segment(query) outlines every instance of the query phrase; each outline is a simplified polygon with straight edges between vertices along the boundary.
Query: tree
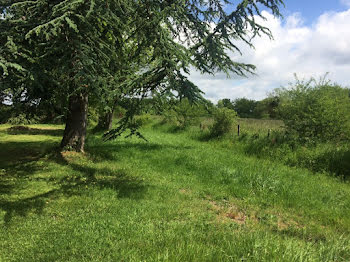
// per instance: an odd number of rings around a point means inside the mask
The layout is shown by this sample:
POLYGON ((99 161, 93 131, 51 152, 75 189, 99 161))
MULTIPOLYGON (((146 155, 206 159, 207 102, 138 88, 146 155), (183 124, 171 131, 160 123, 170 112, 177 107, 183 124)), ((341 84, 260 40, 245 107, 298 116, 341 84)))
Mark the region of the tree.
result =
POLYGON ((288 88, 280 88, 274 92, 279 96, 280 102, 278 112, 285 124, 286 128, 289 133, 293 133, 304 140, 313 140, 317 139, 326 140, 350 138, 350 105, 349 90, 325 80, 318 82, 313 79, 305 82, 297 79, 296 83, 288 88))
POLYGON ((278 113, 277 109, 279 105, 279 98, 280 97, 271 95, 266 98, 260 101, 257 101, 257 105, 256 105, 254 114, 256 118, 267 118, 274 119, 278 118, 278 113))
POLYGON ((246 98, 238 98, 233 101, 233 108, 237 113, 239 117, 244 118, 252 118, 256 117, 255 113, 257 105, 257 101, 248 99, 246 98))
MULTIPOLYGON (((256 16, 261 16, 258 4, 271 10, 274 15, 279 16, 279 6, 283 4, 282 0, 245 0, 238 4, 234 1, 213 0, 209 1, 194 0, 188 1, 180 0, 166 1, 144 0, 140 1, 132 0, 45 0, 37 1, 15 0, 1 0, 0 11, 4 18, 0 20, 0 29, 2 33, 0 39, 0 72, 2 84, 5 80, 3 76, 25 89, 36 89, 37 75, 45 74, 57 86, 60 93, 68 97, 66 124, 61 148, 70 148, 77 151, 84 151, 87 109, 89 97, 101 96, 101 86, 112 78, 119 83, 116 87, 124 91, 123 95, 130 97, 145 97, 153 91, 173 90, 188 97, 198 97, 200 93, 198 88, 190 82, 184 74, 188 72, 191 65, 204 73, 213 73, 220 71, 242 75, 253 71, 255 66, 232 61, 228 51, 241 52, 233 40, 240 40, 251 46, 251 39, 257 35, 264 34, 271 36, 270 30, 256 22, 256 16), (128 56, 135 65, 149 52, 143 67, 134 74, 128 74, 133 66, 128 66, 123 75, 117 74, 115 64, 124 55, 118 51, 125 50, 124 43, 138 43, 128 56), (20 75, 15 70, 26 73, 20 75), (232 12, 227 11, 230 4, 232 12), (11 73, 7 68, 14 68, 11 73)), ((127 129, 126 124, 133 116, 138 106, 136 101, 131 107, 120 127, 108 133, 107 138, 114 138, 127 129)))
POLYGON ((184 98, 176 103, 173 107, 169 112, 174 119, 179 128, 184 129, 192 125, 194 125, 199 124, 200 120, 199 117, 203 116, 206 113, 205 108, 203 104, 196 104, 192 103, 186 98, 184 98))
POLYGON ((226 108, 233 109, 233 105, 230 99, 225 98, 220 100, 219 100, 217 104, 217 107, 220 108, 224 108, 224 107, 226 108))

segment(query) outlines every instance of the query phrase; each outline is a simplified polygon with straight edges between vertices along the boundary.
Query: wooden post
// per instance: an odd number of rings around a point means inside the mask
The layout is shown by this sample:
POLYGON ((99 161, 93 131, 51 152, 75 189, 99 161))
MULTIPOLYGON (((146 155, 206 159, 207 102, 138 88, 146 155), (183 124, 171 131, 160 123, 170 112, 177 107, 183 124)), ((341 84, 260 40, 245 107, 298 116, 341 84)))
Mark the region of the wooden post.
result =
POLYGON ((268 139, 270 136, 271 129, 268 129, 268 139))
POLYGON ((238 137, 240 134, 240 125, 238 125, 238 137))

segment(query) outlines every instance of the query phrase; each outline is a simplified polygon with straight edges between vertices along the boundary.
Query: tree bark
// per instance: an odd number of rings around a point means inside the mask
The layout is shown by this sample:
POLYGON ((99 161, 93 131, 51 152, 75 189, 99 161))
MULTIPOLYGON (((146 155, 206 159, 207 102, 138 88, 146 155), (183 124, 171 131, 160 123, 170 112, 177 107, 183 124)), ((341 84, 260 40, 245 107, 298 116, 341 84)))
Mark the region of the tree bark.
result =
POLYGON ((88 100, 88 93, 79 93, 81 94, 74 95, 69 98, 68 115, 67 114, 66 124, 62 141, 61 142, 61 151, 66 149, 71 150, 78 152, 84 152, 87 124, 88 100))

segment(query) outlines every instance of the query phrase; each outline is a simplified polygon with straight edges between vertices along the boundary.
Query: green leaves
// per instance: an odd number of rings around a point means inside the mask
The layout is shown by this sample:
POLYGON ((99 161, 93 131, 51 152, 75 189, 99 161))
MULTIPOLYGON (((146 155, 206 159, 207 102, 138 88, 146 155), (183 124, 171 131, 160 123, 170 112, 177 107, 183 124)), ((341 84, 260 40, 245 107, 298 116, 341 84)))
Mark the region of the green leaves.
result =
POLYGON ((277 90, 280 99, 280 103, 278 110, 286 126, 287 131, 293 133, 304 140, 312 140, 316 139, 327 140, 332 140, 336 139, 340 140, 350 138, 350 105, 349 90, 328 82, 323 81, 318 83, 312 79, 308 82, 298 81, 288 89, 283 89, 277 90))
POLYGON ((210 129, 210 135, 213 137, 220 137, 227 134, 233 130, 233 125, 236 123, 237 119, 237 113, 233 110, 228 108, 222 107, 224 108, 218 108, 214 113, 214 123, 212 127, 210 129))
POLYGON ((79 33, 78 27, 77 26, 69 17, 65 17, 65 19, 70 28, 71 28, 77 33, 79 33))
MULTIPOLYGON (((104 104, 112 104, 116 97, 145 98, 153 92, 166 93, 176 93, 191 100, 201 100, 201 90, 189 81, 186 75, 192 66, 202 72, 213 74, 220 71, 230 74, 244 75, 255 71, 253 65, 232 61, 231 52, 240 52, 235 41, 242 41, 251 46, 251 38, 260 34, 272 35, 269 30, 256 22, 255 17, 260 15, 258 4, 271 10, 276 17, 280 15, 278 7, 282 0, 246 0, 239 4, 234 1, 213 0, 209 1, 195 0, 188 1, 180 0, 169 1, 91 0, 60 0, 56 1, 42 0, 40 1, 18 1, 6 3, 3 8, 8 15, 0 23, 0 28, 5 36, 12 36, 15 45, 21 55, 17 57, 13 55, 13 51, 7 48, 6 62, 18 65, 32 73, 34 81, 25 78, 25 85, 26 93, 32 95, 31 99, 41 99, 44 93, 50 93, 54 96, 68 96, 83 90, 88 91, 93 102, 104 104), (44 74, 46 81, 46 92, 36 87, 44 74)), ((129 109, 130 119, 136 110, 132 104, 129 109)), ((19 82, 17 74, 11 74, 13 82, 19 82)), ((0 68, 8 68, 3 61, 0 68)))
MULTIPOLYGON (((25 71, 25 69, 19 65, 15 63, 11 63, 6 61, 2 58, 0 56, 0 66, 2 70, 2 76, 5 77, 9 75, 9 70, 7 69, 11 68, 16 69, 18 71, 25 71)), ((1 75, 0 73, 0 77, 1 79, 1 75)))

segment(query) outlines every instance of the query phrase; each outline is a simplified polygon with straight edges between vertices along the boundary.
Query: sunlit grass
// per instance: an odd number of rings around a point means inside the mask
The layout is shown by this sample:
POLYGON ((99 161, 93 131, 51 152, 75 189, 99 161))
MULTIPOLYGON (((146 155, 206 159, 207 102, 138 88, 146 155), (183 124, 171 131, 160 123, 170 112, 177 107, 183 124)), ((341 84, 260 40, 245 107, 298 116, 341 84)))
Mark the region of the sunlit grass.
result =
POLYGON ((57 154, 54 150, 58 145, 63 126, 41 126, 36 125, 31 132, 25 131, 20 134, 12 134, 6 130, 10 127, 0 125, 0 261, 242 261, 350 261, 350 189, 349 184, 323 174, 312 173, 306 169, 290 168, 278 162, 249 157, 229 147, 223 147, 220 141, 202 142, 192 138, 191 131, 168 133, 165 128, 153 129, 151 125, 142 130, 149 142, 136 139, 123 139, 102 143, 99 134, 90 134, 87 140, 86 154, 69 153, 57 154))

